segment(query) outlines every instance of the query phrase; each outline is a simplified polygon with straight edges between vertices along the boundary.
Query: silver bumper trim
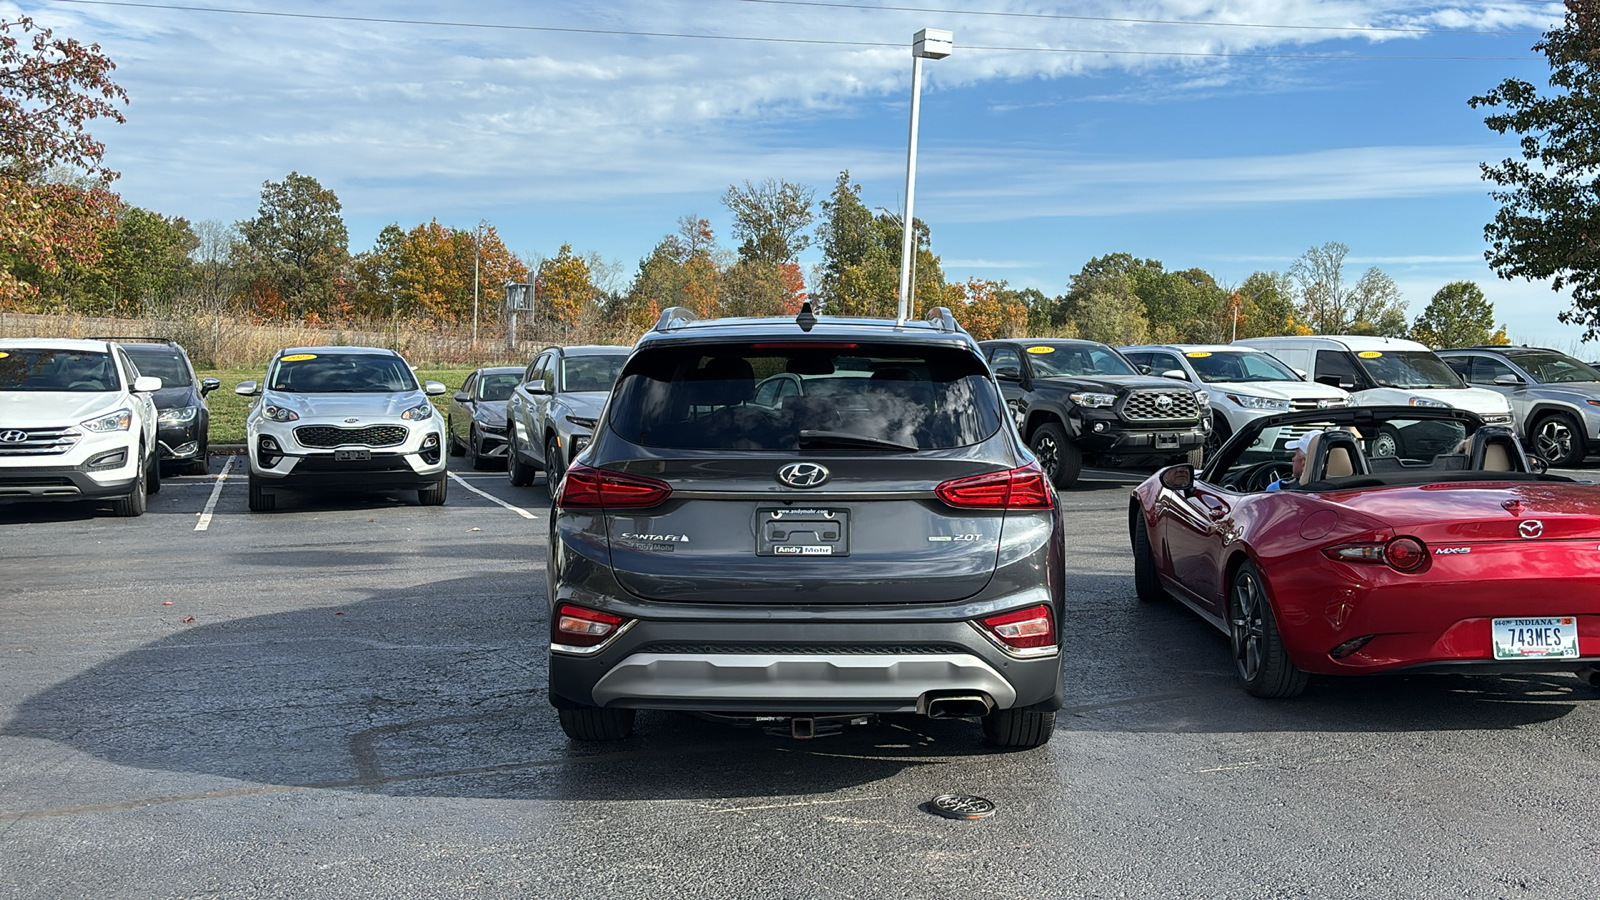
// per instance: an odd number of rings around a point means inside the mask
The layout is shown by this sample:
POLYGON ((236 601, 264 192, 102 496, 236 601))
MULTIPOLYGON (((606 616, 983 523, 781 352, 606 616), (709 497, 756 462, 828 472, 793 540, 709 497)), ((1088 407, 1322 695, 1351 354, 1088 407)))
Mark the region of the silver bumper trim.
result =
POLYGON ((883 711, 917 712, 919 699, 929 691, 982 693, 992 697, 998 709, 1015 706, 1016 694, 1011 684, 982 659, 970 654, 942 654, 879 656, 815 654, 675 654, 635 653, 621 660, 596 683, 591 696, 601 706, 674 701, 691 707, 695 701, 815 701, 820 709, 832 702, 883 702, 883 711))

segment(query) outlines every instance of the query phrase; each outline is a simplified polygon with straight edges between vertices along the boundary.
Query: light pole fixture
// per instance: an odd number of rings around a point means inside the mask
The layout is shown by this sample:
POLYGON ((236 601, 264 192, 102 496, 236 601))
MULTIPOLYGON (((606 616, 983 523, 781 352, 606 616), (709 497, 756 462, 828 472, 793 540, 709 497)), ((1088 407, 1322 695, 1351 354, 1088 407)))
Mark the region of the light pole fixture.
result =
POLYGON ((898 299, 898 323, 903 324, 910 315, 913 297, 912 266, 914 247, 914 198, 922 64, 923 59, 942 59, 950 55, 953 49, 953 37, 950 31, 924 28, 915 34, 912 49, 913 62, 910 118, 900 281, 898 299))

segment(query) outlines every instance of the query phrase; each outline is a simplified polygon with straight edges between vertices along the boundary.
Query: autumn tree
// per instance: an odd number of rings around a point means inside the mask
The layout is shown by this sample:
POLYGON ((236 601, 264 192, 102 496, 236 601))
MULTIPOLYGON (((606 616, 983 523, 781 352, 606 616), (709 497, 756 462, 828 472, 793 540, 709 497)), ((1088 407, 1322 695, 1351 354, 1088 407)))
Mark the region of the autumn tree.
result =
POLYGON ((1369 268, 1354 285, 1347 286, 1343 268, 1350 248, 1340 242, 1329 242, 1319 247, 1310 248, 1292 266, 1290 272, 1299 289, 1298 317, 1317 334, 1366 334, 1396 337, 1403 336, 1408 330, 1404 301, 1392 279, 1376 267, 1369 268))
POLYGON ((1473 281, 1458 281, 1446 285, 1439 290, 1412 326, 1411 337, 1436 349, 1509 343, 1503 327, 1495 329, 1493 305, 1473 281))
POLYGON ((127 104, 126 92, 110 79, 115 66, 96 43, 86 46, 71 38, 60 38, 25 15, 12 20, 0 20, 0 308, 35 301, 39 296, 38 281, 61 276, 64 266, 86 267, 98 261, 102 236, 114 225, 117 199, 107 186, 118 175, 103 164, 104 146, 86 128, 93 119, 125 120, 117 104, 127 104), (84 181, 47 177, 54 166, 85 175, 84 181))
MULTIPOLYGON (((832 315, 893 317, 897 314, 902 238, 902 217, 882 210, 875 214, 860 201, 860 185, 850 183, 848 170, 839 175, 832 194, 820 203, 824 214, 816 232, 825 257, 814 278, 815 297, 821 309, 832 315)), ((913 220, 914 309, 908 312, 915 318, 920 310, 955 302, 959 293, 946 286, 939 258, 932 253, 929 227, 921 220, 913 220)))
POLYGON ((282 182, 264 182, 257 217, 237 223, 247 253, 259 296, 276 295, 284 312, 297 318, 312 313, 322 313, 339 300, 340 280, 348 261, 348 235, 337 196, 314 178, 291 172, 282 182))
POLYGON ((1228 339, 1273 336, 1308 335, 1314 332, 1297 318, 1294 281, 1287 273, 1258 271, 1250 275, 1234 294, 1237 299, 1237 335, 1233 330, 1234 323, 1230 315, 1228 339))
POLYGON ((541 291, 537 314, 541 320, 567 328, 577 327, 591 322, 598 311, 602 292, 594 285, 592 269, 588 261, 574 254, 570 244, 563 244, 555 257, 542 260, 537 276, 541 291))
POLYGON ((741 242, 738 251, 740 259, 774 266, 793 261, 809 246, 810 238, 805 232, 813 220, 812 205, 815 193, 809 188, 769 178, 757 186, 746 181, 743 188, 730 185, 721 200, 734 216, 733 237, 741 242))
POLYGON ((1005 282, 971 278, 967 282, 950 285, 947 300, 959 322, 976 340, 984 340, 1024 336, 1028 331, 1030 307, 1019 298, 1019 293, 1009 290, 1005 282))
POLYGON ((1600 336, 1600 178, 1600 10, 1594 0, 1567 0, 1563 23, 1545 34, 1533 49, 1544 54, 1551 69, 1548 94, 1526 81, 1513 78, 1468 101, 1471 107, 1497 110, 1485 118, 1486 125, 1498 134, 1519 134, 1521 159, 1508 158, 1497 164, 1482 164, 1483 178, 1502 188, 1489 194, 1501 207, 1483 231, 1491 246, 1484 256, 1500 278, 1549 279, 1553 290, 1571 292, 1573 307, 1558 314, 1561 322, 1582 326, 1584 341, 1600 336))

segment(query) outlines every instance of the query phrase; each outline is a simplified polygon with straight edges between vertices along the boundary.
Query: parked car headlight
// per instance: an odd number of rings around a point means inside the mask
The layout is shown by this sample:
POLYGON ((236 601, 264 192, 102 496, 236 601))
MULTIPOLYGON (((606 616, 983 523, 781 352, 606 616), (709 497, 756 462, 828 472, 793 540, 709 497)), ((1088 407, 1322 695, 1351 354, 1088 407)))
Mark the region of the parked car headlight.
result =
POLYGON ((79 423, 85 430, 96 433, 105 433, 130 430, 132 415, 131 409, 123 408, 111 413, 79 423))
POLYGON ((567 422, 578 427, 592 429, 595 425, 597 420, 594 418, 569 415, 563 416, 567 422))
POLYGON ((424 402, 423 404, 406 410, 402 412, 400 417, 405 420, 416 421, 426 420, 434 415, 434 409, 431 403, 424 402))
POLYGON ((190 406, 164 410, 159 413, 158 420, 159 424, 184 424, 194 421, 198 413, 198 407, 190 406))
POLYGON ((1116 401, 1116 396, 1111 394, 1087 392, 1069 394, 1071 400, 1078 405, 1087 408, 1108 408, 1114 405, 1116 401))
POLYGON ((286 422, 297 421, 300 417, 295 411, 282 407, 267 405, 262 412, 267 419, 278 422, 286 422))
POLYGON ((1247 409, 1286 412, 1291 409, 1291 401, 1284 399, 1271 398, 1237 394, 1224 394, 1228 399, 1240 407, 1247 409))
POLYGON ((1194 392, 1196 401, 1199 407, 1203 409, 1209 403, 1209 392, 1202 390, 1197 390, 1194 392))
POLYGON ((1414 397, 1409 399, 1409 405, 1416 407, 1439 408, 1450 408, 1449 404, 1439 401, 1426 398, 1414 397))

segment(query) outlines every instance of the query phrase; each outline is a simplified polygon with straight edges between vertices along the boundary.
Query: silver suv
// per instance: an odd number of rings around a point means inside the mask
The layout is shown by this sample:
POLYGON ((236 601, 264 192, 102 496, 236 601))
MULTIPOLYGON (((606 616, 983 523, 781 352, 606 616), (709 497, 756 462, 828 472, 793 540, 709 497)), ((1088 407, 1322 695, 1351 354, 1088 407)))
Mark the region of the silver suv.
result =
POLYGON ((1064 579, 1061 514, 1054 490, 1014 428, 977 344, 941 309, 924 322, 816 318, 807 305, 796 319, 695 320, 686 310, 669 309, 629 356, 592 442, 567 471, 556 494, 549 545, 550 699, 567 734, 577 740, 616 740, 629 735, 638 709, 681 710, 786 723, 801 738, 835 724, 893 712, 979 720, 990 742, 1006 747, 1038 747, 1050 738, 1063 697, 1062 634, 1064 579))
POLYGON ((1553 466, 1570 467, 1579 465, 1592 449, 1600 448, 1600 370, 1559 351, 1531 347, 1487 346, 1436 351, 1469 385, 1503 393, 1511 404, 1517 432, 1523 435, 1531 448, 1553 466))

